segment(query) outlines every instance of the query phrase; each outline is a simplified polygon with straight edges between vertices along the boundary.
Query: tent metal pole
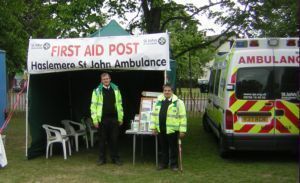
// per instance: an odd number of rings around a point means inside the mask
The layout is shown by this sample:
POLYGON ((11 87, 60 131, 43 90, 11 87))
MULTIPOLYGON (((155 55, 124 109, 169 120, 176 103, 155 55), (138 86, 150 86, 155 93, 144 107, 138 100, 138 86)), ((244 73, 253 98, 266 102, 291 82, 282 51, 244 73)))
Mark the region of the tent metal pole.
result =
POLYGON ((26 157, 28 157, 28 107, 29 103, 28 100, 29 90, 30 78, 30 74, 28 74, 27 80, 27 84, 26 99, 26 139, 25 137, 26 141, 25 152, 26 157))
POLYGON ((164 73, 164 84, 168 83, 167 82, 167 70, 165 70, 164 73))

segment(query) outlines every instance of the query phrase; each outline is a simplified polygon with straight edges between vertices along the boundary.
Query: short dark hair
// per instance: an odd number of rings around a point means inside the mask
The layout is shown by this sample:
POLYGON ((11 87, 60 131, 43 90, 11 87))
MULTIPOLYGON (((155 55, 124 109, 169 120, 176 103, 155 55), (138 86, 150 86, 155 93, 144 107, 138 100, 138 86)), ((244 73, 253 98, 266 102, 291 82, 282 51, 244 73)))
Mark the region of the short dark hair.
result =
POLYGON ((101 74, 100 79, 101 79, 106 76, 110 76, 108 77, 111 78, 110 74, 105 72, 101 74))
POLYGON ((172 92, 173 90, 173 89, 171 85, 172 84, 167 83, 163 85, 163 91, 166 87, 171 88, 172 92))

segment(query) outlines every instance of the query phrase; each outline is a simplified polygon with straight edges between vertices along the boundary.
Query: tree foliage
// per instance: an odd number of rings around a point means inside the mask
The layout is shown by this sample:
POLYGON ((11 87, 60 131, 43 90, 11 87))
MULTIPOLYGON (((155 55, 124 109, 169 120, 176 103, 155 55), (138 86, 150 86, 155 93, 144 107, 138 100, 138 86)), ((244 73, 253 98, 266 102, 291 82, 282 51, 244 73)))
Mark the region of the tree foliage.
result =
POLYGON ((27 32, 24 29, 22 22, 22 16, 24 12, 23 5, 25 4, 20 0, 14 1, 0 1, 0 10, 1 14, 0 19, 0 49, 6 51, 7 64, 8 72, 13 73, 19 71, 25 63, 26 53, 27 42, 26 40, 28 36, 27 32))
MULTIPOLYGON (((136 6, 135 12, 143 12, 141 18, 131 22, 130 29, 133 29, 137 27, 148 33, 163 32, 167 29, 167 25, 177 21, 183 23, 188 23, 192 20, 195 20, 197 15, 201 15, 205 14, 209 18, 214 19, 215 21, 223 30, 221 34, 213 39, 208 39, 195 45, 191 45, 173 57, 177 58, 180 57, 192 50, 203 49, 222 38, 227 38, 233 35, 241 37, 276 37, 297 36, 297 1, 293 0, 278 0, 274 1, 264 0, 209 0, 207 5, 200 7, 190 4, 180 5, 171 0, 166 1, 160 0, 141 0, 140 6, 136 6), (179 15, 175 13, 171 14, 166 18, 163 16, 167 12, 178 11, 178 7, 182 7, 180 11, 184 11, 185 13, 179 15), (175 3, 178 6, 174 6, 175 3)), ((201 26, 201 19, 196 23, 201 26)))
MULTIPOLYGON (((135 6, 130 6, 129 12, 137 12, 137 15, 130 22, 129 29, 133 30, 137 28, 143 32, 150 33, 164 32, 167 30, 171 32, 171 41, 172 57, 177 60, 179 67, 178 73, 182 78, 186 78, 188 74, 187 65, 188 58, 191 58, 193 67, 193 77, 199 77, 201 73, 204 64, 211 59, 213 52, 212 44, 216 42, 223 43, 230 37, 234 35, 238 37, 278 37, 297 36, 296 21, 296 15, 297 5, 295 0, 278 0, 274 1, 260 0, 209 0, 207 4, 201 7, 198 7, 192 4, 179 4, 171 0, 166 1, 160 0, 141 0, 139 4, 135 6), (204 37, 205 30, 199 30, 199 26, 202 22, 196 18, 199 15, 205 15, 213 20, 224 29, 221 34, 210 39, 204 37)), ((124 0, 118 0, 114 6, 121 7, 118 3, 124 3, 124 0)), ((131 4, 135 1, 127 0, 127 4, 131 4)))
POLYGON ((104 1, 94 0, 84 1, 86 0, 75 0, 77 1, 69 0, 59 0, 55 1, 51 1, 51 3, 44 3, 43 5, 48 9, 51 21, 50 22, 49 28, 56 33, 56 37, 62 38, 65 37, 85 37, 91 33, 95 32, 98 28, 103 26, 107 17, 106 13, 103 13, 104 1))
POLYGON ((7 60, 7 66, 10 77, 13 77, 15 73, 23 70, 26 64, 26 58, 29 38, 51 38, 74 37, 81 37, 93 32, 98 28, 103 25, 107 17, 105 13, 102 13, 104 4, 103 1, 91 0, 90 1, 80 0, 73 1, 69 0, 50 1, 32 0, 0 0, 0 49, 6 50, 7 60))
POLYGON ((188 58, 192 59, 194 77, 200 77, 197 75, 202 73, 200 68, 212 57, 213 52, 212 43, 219 41, 221 37, 224 41, 232 35, 252 37, 276 37, 297 36, 297 14, 297 1, 293 0, 278 0, 274 1, 264 0, 208 0, 206 5, 199 7, 192 4, 179 4, 172 0, 142 0, 138 1, 130 0, 29 0, 0 0, 0 49, 7 51, 8 69, 9 73, 14 73, 19 71, 24 68, 28 43, 28 38, 52 38, 75 37, 82 37, 86 36, 105 24, 107 19, 113 17, 118 17, 119 21, 124 22, 128 22, 128 27, 129 31, 138 30, 145 33, 171 32, 171 43, 172 57, 178 61, 180 76, 186 77, 187 71, 186 72, 188 58), (210 18, 215 20, 223 30, 221 34, 210 39, 205 38, 205 29, 202 30, 198 28, 203 22, 196 17, 199 15, 205 15, 210 18), (128 12, 137 14, 132 20, 125 16, 128 12))
MULTIPOLYGON (((165 5, 166 9, 162 14, 161 20, 165 23, 160 26, 170 32, 171 56, 173 58, 185 49, 197 44, 205 41, 204 31, 198 31, 198 20, 190 18, 184 22, 180 21, 171 21, 170 17, 190 17, 185 10, 185 5, 179 5, 173 2, 170 3, 165 5)), ((176 57, 177 67, 177 71, 178 79, 186 79, 190 77, 189 68, 189 61, 192 65, 191 71, 191 75, 193 78, 197 78, 201 77, 203 73, 203 69, 206 63, 211 60, 214 54, 214 50, 212 46, 207 46, 206 48, 194 50, 189 52, 185 54, 180 57, 176 57)))
POLYGON ((222 6, 223 10, 221 11, 210 13, 210 18, 216 18, 216 22, 227 27, 230 27, 232 31, 235 31, 239 36, 254 37, 288 37, 297 36, 297 1, 293 0, 278 0, 274 1, 266 0, 238 0, 234 3, 227 3, 222 6))

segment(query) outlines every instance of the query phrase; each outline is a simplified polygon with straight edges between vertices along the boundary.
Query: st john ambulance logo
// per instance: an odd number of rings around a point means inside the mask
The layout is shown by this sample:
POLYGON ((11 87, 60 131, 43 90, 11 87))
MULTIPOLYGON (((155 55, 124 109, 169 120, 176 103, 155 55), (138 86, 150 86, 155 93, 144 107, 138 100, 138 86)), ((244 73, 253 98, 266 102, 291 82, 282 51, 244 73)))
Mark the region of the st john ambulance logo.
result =
POLYGON ((164 45, 166 43, 166 39, 164 37, 160 37, 158 40, 158 42, 160 45, 164 45))
POLYGON ((43 47, 46 51, 47 50, 50 48, 50 43, 46 42, 47 43, 44 43, 43 47))

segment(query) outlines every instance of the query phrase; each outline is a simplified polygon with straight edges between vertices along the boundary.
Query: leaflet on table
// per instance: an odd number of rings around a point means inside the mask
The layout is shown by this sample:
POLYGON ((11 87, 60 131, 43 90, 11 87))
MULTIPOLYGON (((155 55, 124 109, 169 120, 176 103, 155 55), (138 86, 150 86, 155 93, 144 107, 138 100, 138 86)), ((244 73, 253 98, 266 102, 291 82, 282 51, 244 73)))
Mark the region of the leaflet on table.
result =
POLYGON ((141 99, 140 106, 140 110, 139 117, 136 116, 134 120, 131 121, 131 130, 136 131, 142 131, 144 132, 151 131, 150 127, 151 121, 151 114, 157 100, 157 98, 149 97, 142 97, 141 99))

